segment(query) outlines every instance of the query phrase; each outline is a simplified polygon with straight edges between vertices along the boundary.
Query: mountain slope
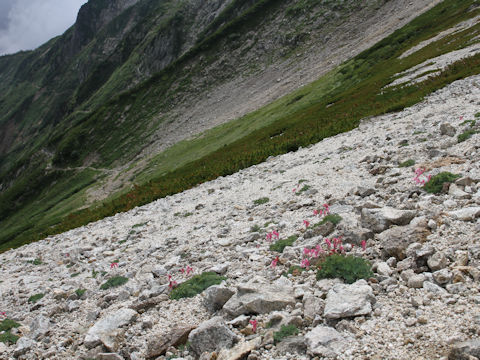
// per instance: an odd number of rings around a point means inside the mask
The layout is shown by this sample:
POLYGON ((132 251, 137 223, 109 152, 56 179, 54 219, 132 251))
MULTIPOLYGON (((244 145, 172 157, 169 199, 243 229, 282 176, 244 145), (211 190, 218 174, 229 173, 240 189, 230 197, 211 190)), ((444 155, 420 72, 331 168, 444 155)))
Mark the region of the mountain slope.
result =
MULTIPOLYGON (((283 143, 269 150, 259 148, 268 142, 247 139, 255 133, 278 135, 302 122, 305 114, 310 113, 323 102, 330 103, 350 86, 354 88, 369 75, 368 67, 440 29, 475 14, 472 1, 460 1, 442 5, 451 14, 450 18, 439 8, 437 16, 444 16, 446 21, 442 23, 427 22, 415 24, 417 30, 406 30, 404 38, 377 51, 383 55, 375 59, 368 51, 353 68, 345 65, 299 95, 295 95, 227 126, 220 127, 188 143, 180 143, 164 154, 157 155, 159 150, 212 126, 247 112, 301 85, 297 78, 318 76, 324 69, 294 71, 315 60, 324 65, 332 48, 324 36, 330 36, 335 45, 346 44, 336 53, 346 52, 345 59, 366 47, 369 42, 401 25, 414 13, 434 4, 430 2, 418 2, 408 7, 401 1, 344 2, 341 7, 336 1, 318 2, 299 1, 294 3, 261 1, 253 3, 216 3, 217 18, 191 20, 186 9, 198 9, 200 2, 177 2, 179 9, 167 2, 139 1, 103 27, 98 36, 77 55, 78 64, 96 54, 104 54, 118 24, 130 24, 143 9, 148 15, 148 27, 136 26, 120 40, 112 53, 101 59, 89 74, 70 96, 63 119, 56 124, 38 121, 30 128, 27 121, 20 142, 12 147, 12 152, 3 156, 2 201, 2 242, 15 239, 14 244, 123 210, 166 194, 179 191, 209 178, 230 172, 268 157, 268 151, 287 151, 315 140, 283 137, 283 143), (86 189, 95 200, 127 187, 131 182, 146 184, 179 167, 178 178, 165 178, 174 188, 167 188, 157 183, 143 189, 140 198, 134 193, 119 205, 106 200, 107 207, 96 213, 78 216, 68 225, 61 223, 57 229, 48 229, 67 214, 86 204, 86 189), (182 174, 181 166, 210 154, 237 142, 244 137, 254 155, 242 150, 247 157, 206 174, 182 174), (168 49, 181 56, 153 77, 149 76, 167 63, 159 61, 148 68, 141 61, 154 61, 147 49, 155 49, 155 54, 162 54, 162 47, 155 46, 180 37, 183 41, 168 49), (187 22, 195 31, 182 31, 189 36, 180 36, 171 29, 184 29, 187 22), (238 84, 243 84, 229 97, 218 97, 238 84), (403 9, 403 20, 399 22, 397 8, 403 9), (26 142, 28 132, 33 133, 35 141, 26 142), (105 180, 106 188, 91 187, 105 180), (118 91, 133 85, 128 92, 117 95, 118 91), (285 73, 285 84, 276 72, 285 73), (287 111, 277 105, 290 103, 287 111), (218 105, 219 113, 208 111, 218 105), (348 21, 338 25, 342 16, 348 21), (365 31, 369 27, 376 32, 372 34, 365 31), (153 5, 158 5, 158 12, 153 11, 153 5), (135 86, 144 77, 149 79, 135 86), (131 56, 122 57, 125 52, 131 56)), ((331 125, 315 120, 318 137, 320 127, 327 129, 325 135, 348 129, 359 117, 371 115, 368 111, 349 112, 355 119, 331 125)), ((27 101, 22 107, 21 116, 32 108, 27 101)), ((392 108, 391 99, 384 109, 392 108)), ((65 102, 65 93, 58 98, 65 102)), ((334 68, 330 63, 324 70, 334 68)), ((437 52, 447 51, 442 47, 437 52)))

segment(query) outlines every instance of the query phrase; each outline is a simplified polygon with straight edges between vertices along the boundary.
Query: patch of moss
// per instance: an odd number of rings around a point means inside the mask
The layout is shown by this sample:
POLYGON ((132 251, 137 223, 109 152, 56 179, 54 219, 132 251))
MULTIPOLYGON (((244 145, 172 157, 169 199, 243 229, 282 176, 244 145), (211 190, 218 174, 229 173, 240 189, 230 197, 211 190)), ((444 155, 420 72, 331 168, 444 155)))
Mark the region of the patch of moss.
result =
POLYGON ((300 190, 296 192, 296 194, 297 196, 302 194, 303 193, 307 191, 312 187, 308 185, 304 185, 300 190))
POLYGON ((399 167, 402 168, 406 167, 410 167, 414 165, 415 165, 415 161, 412 159, 408 159, 410 160, 407 160, 399 164, 399 167))
POLYGON ((292 235, 286 239, 281 239, 270 245, 270 250, 282 253, 285 247, 290 246, 292 246, 295 241, 296 241, 298 237, 296 235, 292 235))
POLYGON ((11 330, 13 328, 17 328, 21 326, 22 325, 12 320, 7 318, 0 322, 0 332, 3 332, 11 330))
POLYGON ((34 303, 38 301, 44 297, 44 294, 42 293, 38 293, 40 294, 31 295, 33 296, 29 297, 28 302, 34 303))
POLYGON ((423 188, 429 193, 440 193, 442 190, 444 183, 450 183, 454 181, 458 178, 460 177, 460 175, 449 173, 451 172, 442 172, 434 176, 425 184, 423 188))
POLYGON ((366 260, 362 258, 353 256, 345 256, 337 254, 333 254, 329 256, 319 265, 319 269, 316 276, 318 280, 326 278, 339 278, 350 284, 360 279, 367 279, 373 276, 370 263, 366 260))
POLYGON ((188 280, 182 283, 172 290, 170 294, 170 298, 177 300, 183 298, 188 298, 193 297, 202 292, 209 287, 213 285, 218 285, 227 278, 218 275, 214 272, 205 272, 201 274, 194 276, 188 280))
POLYGON ((18 341, 19 337, 15 335, 10 333, 10 331, 3 332, 5 333, 0 334, 0 342, 7 344, 14 344, 18 341))
POLYGON ((82 289, 78 288, 80 289, 75 290, 76 295, 80 298, 83 296, 86 291, 86 289, 82 289))
POLYGON ((282 325, 279 331, 275 332, 274 333, 274 340, 275 344, 279 343, 280 342, 287 337, 295 335, 297 335, 299 332, 298 328, 294 325, 282 325))
POLYGON ((254 205, 261 205, 269 202, 271 200, 267 197, 262 197, 264 198, 260 198, 253 201, 254 205))
POLYGON ((468 130, 463 133, 457 136, 457 139, 458 143, 464 142, 465 141, 471 137, 478 132, 474 130, 468 130))
POLYGON ((129 279, 125 277, 120 276, 116 276, 109 279, 103 284, 101 285, 100 289, 105 290, 113 287, 117 287, 123 285, 128 282, 129 279))
POLYGON ((326 223, 326 222, 330 222, 334 225, 338 225, 341 222, 342 218, 340 215, 336 214, 328 214, 318 223, 315 224, 314 227, 317 227, 322 225, 326 223))

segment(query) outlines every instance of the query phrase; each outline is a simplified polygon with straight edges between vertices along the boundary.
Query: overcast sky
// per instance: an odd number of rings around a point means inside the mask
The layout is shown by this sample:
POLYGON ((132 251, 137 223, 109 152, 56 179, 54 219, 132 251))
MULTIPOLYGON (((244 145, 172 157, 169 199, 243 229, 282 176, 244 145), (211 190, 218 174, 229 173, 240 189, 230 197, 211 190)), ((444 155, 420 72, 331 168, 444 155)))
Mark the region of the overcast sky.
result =
POLYGON ((79 9, 88 0, 0 0, 0 55, 9 54, 22 50, 29 50, 34 49, 54 37, 60 35, 74 23, 79 9))

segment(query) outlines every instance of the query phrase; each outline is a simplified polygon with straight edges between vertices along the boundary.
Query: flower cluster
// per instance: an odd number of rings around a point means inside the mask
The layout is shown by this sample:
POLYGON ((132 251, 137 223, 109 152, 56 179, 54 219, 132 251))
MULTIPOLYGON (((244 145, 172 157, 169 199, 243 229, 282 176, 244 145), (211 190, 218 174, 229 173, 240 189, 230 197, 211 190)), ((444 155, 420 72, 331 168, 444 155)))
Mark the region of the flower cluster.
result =
POLYGON ((167 276, 169 283, 169 289, 172 290, 176 287, 177 287, 178 283, 174 280, 173 279, 171 275, 169 274, 167 274, 167 276))
POLYGON ((274 239, 278 240, 279 239, 279 235, 278 231, 274 230, 273 231, 266 234, 266 239, 269 243, 270 242, 274 239))
POLYGON ((319 210, 315 209, 313 212, 314 215, 317 216, 325 216, 329 214, 330 213, 330 209, 328 204, 323 204, 323 209, 319 210))
POLYGON ((189 274, 194 272, 193 268, 187 265, 187 267, 186 268, 182 268, 181 267, 180 272, 183 274, 187 273, 185 274, 188 276, 189 274))
POLYGON ((428 182, 429 182, 432 177, 432 175, 429 175, 427 176, 424 174, 426 170, 423 168, 419 168, 415 170, 415 176, 413 180, 418 184, 423 186, 424 185, 428 182))
POLYGON ((257 320, 250 320, 249 322, 252 326, 252 331, 255 333, 257 329, 258 324, 257 320))
POLYGON ((271 263, 271 268, 275 268, 277 265, 279 261, 279 256, 277 256, 271 263))
POLYGON ((110 269, 118 268, 119 264, 116 262, 112 262, 110 265, 110 269))
POLYGON ((331 239, 326 238, 325 241, 326 245, 327 243, 327 249, 330 255, 331 254, 340 254, 345 252, 344 247, 343 248, 341 237, 336 238, 331 239))
POLYGON ((0 312, 0 317, 8 318, 7 317, 6 312, 0 312))

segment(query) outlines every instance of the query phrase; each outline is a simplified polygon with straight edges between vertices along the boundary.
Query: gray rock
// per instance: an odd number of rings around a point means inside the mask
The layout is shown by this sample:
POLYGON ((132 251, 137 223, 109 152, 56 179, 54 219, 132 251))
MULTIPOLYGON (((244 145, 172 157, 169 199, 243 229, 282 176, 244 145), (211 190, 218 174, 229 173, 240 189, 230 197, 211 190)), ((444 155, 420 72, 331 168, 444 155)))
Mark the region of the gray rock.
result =
POLYGON ((453 346, 448 356, 448 360, 472 360, 480 357, 480 339, 475 339, 462 342, 458 343, 453 346))
POLYGON ((225 263, 216 265, 212 267, 209 271, 212 271, 218 274, 223 275, 227 272, 230 265, 230 263, 228 262, 225 263))
POLYGON ((100 360, 124 360, 124 358, 118 354, 116 353, 101 353, 97 355, 97 359, 100 360))
POLYGON ((362 226, 366 228, 370 229, 376 233, 379 233, 387 229, 392 225, 405 225, 409 224, 411 220, 415 217, 416 213, 415 211, 407 210, 400 210, 388 207, 377 209, 373 209, 363 208, 361 212, 361 216, 362 226))
POLYGON ((325 326, 319 325, 305 335, 306 343, 309 351, 315 355, 324 357, 325 358, 337 358, 345 349, 348 345, 348 340, 337 331, 333 328, 325 326))
POLYGON ((314 320, 316 315, 320 315, 323 313, 325 304, 324 300, 312 295, 306 295, 303 299, 304 316, 306 320, 312 321, 314 320))
POLYGON ((333 232, 335 228, 334 224, 328 221, 323 224, 313 228, 309 228, 304 234, 304 239, 307 239, 319 236, 323 236, 323 237, 327 236, 333 232))
POLYGON ((18 357, 25 354, 31 350, 35 345, 36 344, 33 340, 26 337, 21 337, 16 343, 16 347, 14 351, 14 357, 18 357))
POLYGON ((448 284, 446 287, 446 289, 449 293, 454 294, 463 294, 468 290, 467 286, 463 283, 457 283, 453 284, 448 284))
POLYGON ((177 346, 186 343, 190 332, 195 328, 191 327, 178 327, 167 333, 155 334, 149 335, 149 340, 147 344, 146 358, 148 359, 157 357, 162 355, 166 352, 169 347, 173 346, 177 346))
POLYGON ((375 301, 375 297, 372 289, 365 280, 358 280, 358 281, 350 285, 339 284, 334 286, 328 293, 325 306, 324 313, 325 318, 330 319, 337 319, 347 317, 366 315, 370 314, 372 311, 372 305, 375 301))
POLYGON ((427 226, 418 226, 410 225, 412 226, 393 227, 381 233, 377 236, 380 243, 383 258, 394 257, 399 260, 404 260, 407 256, 406 251, 410 244, 417 242, 422 244, 431 233, 427 226))
POLYGON ((448 194, 453 197, 457 199, 468 199, 472 196, 461 189, 456 185, 455 184, 451 184, 449 188, 449 190, 448 194))
POLYGON ((48 334, 50 326, 50 319, 42 315, 39 315, 32 321, 30 325, 31 333, 31 338, 35 340, 37 340, 42 337, 48 334))
POLYGON ((453 137, 456 133, 456 129, 451 125, 447 123, 442 123, 440 126, 440 131, 441 135, 446 135, 450 137, 453 137))
POLYGON ((201 323, 199 327, 191 332, 188 337, 192 351, 199 356, 205 352, 211 352, 233 347, 238 341, 239 337, 232 332, 226 325, 222 317, 215 317, 207 321, 201 323))
POLYGON ((104 317, 95 323, 88 331, 83 344, 88 348, 92 348, 102 344, 111 351, 116 351, 118 346, 118 338, 121 332, 120 328, 132 322, 137 317, 137 313, 134 309, 124 308, 104 317))
POLYGON ((381 262, 377 264, 377 270, 376 270, 379 275, 386 276, 391 276, 393 272, 389 265, 385 262, 381 262))
POLYGON ((444 269, 436 271, 433 274, 433 278, 438 284, 443 285, 449 283, 452 279, 452 273, 447 269, 444 269))
POLYGON ((438 251, 428 258, 427 262, 428 266, 432 271, 436 271, 440 270, 444 268, 448 265, 448 260, 444 253, 439 251, 438 251))
POLYGON ((409 278, 407 283, 408 287, 413 288, 422 288, 425 281, 426 280, 425 275, 421 274, 415 274, 409 278))
POLYGON ((260 314, 269 313, 276 310, 280 310, 289 305, 294 306, 296 301, 294 295, 293 287, 289 286, 279 286, 267 284, 249 283, 238 287, 236 294, 229 299, 223 308, 230 316, 235 317, 244 314, 260 314))
POLYGON ((291 353, 292 354, 294 353, 305 354, 305 353, 307 349, 306 339, 304 337, 300 336, 291 336, 284 339, 278 344, 276 345, 277 351, 281 354, 291 353))
POLYGON ((221 309, 226 302, 234 295, 234 292, 223 285, 215 285, 210 287, 205 291, 204 304, 208 310, 213 313, 214 312, 221 309))
POLYGON ((447 214, 460 220, 467 221, 471 221, 479 217, 480 215, 480 207, 468 207, 459 210, 448 212, 447 214))
POLYGON ((428 291, 432 293, 440 295, 449 293, 446 290, 439 286, 433 283, 428 281, 424 281, 423 284, 423 288, 428 291))
POLYGON ((244 359, 256 348, 260 346, 261 342, 261 337, 257 337, 249 341, 243 341, 237 344, 231 349, 222 349, 218 355, 217 360, 239 360, 244 359))
POLYGON ((156 267, 156 268, 152 270, 152 274, 156 277, 161 278, 159 277, 163 277, 167 275, 167 270, 163 267, 156 267))

